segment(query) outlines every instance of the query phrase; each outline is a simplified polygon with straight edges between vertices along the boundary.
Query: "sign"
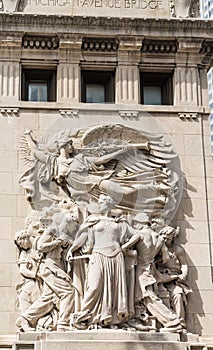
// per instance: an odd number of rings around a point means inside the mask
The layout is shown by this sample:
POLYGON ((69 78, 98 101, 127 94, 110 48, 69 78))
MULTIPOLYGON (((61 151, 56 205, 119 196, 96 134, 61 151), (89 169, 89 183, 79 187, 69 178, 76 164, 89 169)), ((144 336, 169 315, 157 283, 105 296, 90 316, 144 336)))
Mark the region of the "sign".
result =
POLYGON ((44 14, 75 15, 91 16, 114 17, 129 17, 142 18, 146 17, 153 18, 170 18, 170 11, 169 0, 25 0, 25 4, 23 7, 23 13, 44 14))

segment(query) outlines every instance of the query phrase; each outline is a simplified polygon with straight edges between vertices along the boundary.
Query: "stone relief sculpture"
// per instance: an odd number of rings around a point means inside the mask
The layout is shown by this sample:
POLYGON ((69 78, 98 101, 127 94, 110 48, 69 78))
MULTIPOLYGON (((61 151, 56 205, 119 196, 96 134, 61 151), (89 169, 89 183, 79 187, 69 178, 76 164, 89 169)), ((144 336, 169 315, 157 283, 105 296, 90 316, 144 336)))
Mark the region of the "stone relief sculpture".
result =
POLYGON ((40 256, 36 248, 36 238, 34 238, 29 234, 28 234, 27 230, 23 230, 16 232, 15 238, 15 242, 18 247, 20 252, 19 257, 17 263, 19 267, 21 276, 23 277, 23 281, 17 286, 18 302, 22 313, 29 308, 32 303, 38 299, 41 293, 42 287, 42 283, 41 279, 37 276, 38 268, 40 261, 40 256))
POLYGON ((4 11, 4 5, 2 0, 0 0, 0 11, 4 11))
POLYGON ((88 320, 88 324, 94 324, 113 327, 114 325, 121 324, 128 316, 128 301, 124 260, 124 256, 123 252, 136 243, 141 236, 139 232, 135 231, 128 223, 125 217, 121 217, 115 218, 110 215, 110 210, 114 205, 113 200, 108 196, 100 195, 99 200, 99 210, 100 214, 96 215, 90 215, 80 228, 76 238, 68 253, 67 258, 69 260, 73 253, 88 242, 89 250, 91 254, 89 261, 87 281, 87 287, 82 301, 81 310, 76 320, 76 327, 80 323, 87 328, 87 324, 82 324, 82 321, 88 320))
POLYGON ((21 315, 15 323, 20 331, 47 330, 61 331, 105 328, 141 331, 158 330, 170 332, 181 332, 185 327, 185 317, 184 310, 187 292, 187 268, 181 248, 175 245, 172 234, 177 231, 168 225, 177 207, 180 186, 178 172, 173 163, 177 157, 170 143, 166 142, 162 135, 154 135, 119 124, 102 124, 78 130, 63 130, 51 135, 48 139, 39 141, 34 139, 30 130, 25 130, 21 148, 25 161, 29 168, 20 179, 20 184, 25 190, 27 199, 38 218, 29 215, 25 229, 16 233, 15 241, 21 252, 18 261, 20 271, 26 282, 18 287, 21 315), (162 287, 169 295, 169 301, 160 297, 162 287), (30 296, 28 303, 26 295, 30 296))
POLYGON ((185 328, 185 309, 187 302, 187 296, 191 291, 188 286, 187 280, 188 270, 184 249, 179 245, 175 243, 175 238, 179 235, 180 231, 179 227, 176 229, 170 226, 165 226, 160 232, 160 236, 162 236, 168 249, 169 258, 164 263, 161 259, 157 264, 158 270, 166 276, 164 286, 168 292, 169 302, 171 309, 175 311, 181 321, 181 323, 185 328))
POLYGON ((31 131, 25 131, 25 142, 22 147, 25 159, 30 165, 30 169, 21 177, 20 184, 26 191, 28 200, 33 204, 43 199, 56 200, 67 196, 74 201, 88 201, 92 199, 96 201, 100 194, 108 194, 118 203, 117 207, 126 212, 135 210, 149 212, 152 216, 166 216, 175 209, 178 189, 178 176, 169 166, 173 159, 177 157, 170 144, 165 142, 161 135, 152 135, 117 124, 113 125, 106 124, 84 130, 67 130, 54 135, 45 143, 34 141, 31 131))
POLYGON ((156 284, 162 280, 162 276, 156 268, 155 261, 156 255, 160 252, 162 255, 162 261, 165 262, 168 260, 168 251, 164 239, 152 229, 148 217, 142 213, 138 213, 133 220, 134 220, 136 227, 141 229, 141 233, 143 238, 138 241, 135 246, 138 254, 136 269, 135 298, 135 304, 139 306, 142 300, 149 313, 157 319, 160 324, 164 326, 164 331, 177 330, 182 329, 179 317, 163 304, 162 300, 157 296, 156 289, 156 284))
MULTIPOLYGON (((72 234, 76 230, 78 219, 74 213, 66 213, 59 225, 55 219, 54 221, 57 210, 51 210, 45 213, 41 220, 47 227, 43 231, 43 232, 37 240, 37 253, 40 254, 40 259, 39 264, 34 274, 34 280, 38 276, 42 281, 42 291, 39 297, 27 308, 23 311, 21 316, 17 319, 16 323, 19 328, 25 331, 32 330, 32 325, 36 326, 39 319, 52 312, 56 307, 58 310, 58 317, 56 327, 57 330, 69 330, 69 318, 72 311, 73 313, 74 297, 74 291, 71 278, 64 270, 62 255, 63 251, 72 241, 69 235, 70 230, 72 234)), ((20 240, 19 236, 18 243, 20 240)))
POLYGON ((171 0, 170 2, 170 6, 172 17, 180 17, 184 18, 193 17, 200 17, 200 5, 198 0, 171 0))

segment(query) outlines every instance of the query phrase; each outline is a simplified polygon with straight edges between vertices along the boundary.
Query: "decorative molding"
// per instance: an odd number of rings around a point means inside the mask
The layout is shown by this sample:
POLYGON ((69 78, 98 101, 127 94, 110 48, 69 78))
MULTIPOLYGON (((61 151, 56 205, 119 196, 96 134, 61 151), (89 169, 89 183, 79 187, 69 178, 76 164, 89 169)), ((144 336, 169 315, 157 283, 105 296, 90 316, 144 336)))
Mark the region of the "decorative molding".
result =
POLYGON ((200 38, 192 37, 194 38, 179 38, 178 41, 178 52, 190 52, 199 53, 201 48, 202 42, 203 40, 200 38))
POLYGON ((67 109, 61 109, 63 110, 59 110, 60 117, 61 115, 64 118, 78 118, 79 116, 79 110, 67 109))
POLYGON ((189 19, 183 19, 179 20, 172 18, 168 19, 134 18, 117 18, 97 17, 75 16, 44 15, 25 14, 10 13, 0 13, 0 24, 4 24, 6 28, 11 28, 11 25, 20 26, 29 26, 30 30, 35 27, 37 31, 39 26, 54 27, 59 26, 63 26, 63 30, 71 31, 73 28, 80 27, 89 29, 90 28, 98 30, 101 26, 109 29, 120 29, 126 32, 126 28, 130 30, 144 31, 148 30, 150 34, 150 27, 153 31, 158 30, 170 30, 173 34, 175 30, 181 31, 185 34, 189 31, 197 31, 201 37, 204 34, 200 31, 209 31, 213 30, 213 21, 208 21, 189 19))
POLYGON ((0 108, 0 115, 1 117, 5 117, 10 118, 19 117, 19 108, 0 108))
POLYGON ((59 45, 59 40, 57 36, 44 36, 24 35, 22 41, 22 47, 26 49, 39 49, 54 50, 58 49, 59 45))
POLYGON ((178 117, 182 120, 188 120, 192 121, 194 120, 198 120, 198 113, 178 113, 178 117))
POLYGON ((118 112, 120 116, 120 117, 128 119, 131 118, 131 119, 134 118, 134 119, 138 118, 139 112, 140 111, 134 111, 128 110, 130 111, 120 111, 118 112))
POLYGON ((0 46, 3 47, 17 48, 21 48, 22 37, 22 33, 12 32, 8 30, 9 31, 1 31, 0 34, 0 46))
POLYGON ((177 52, 178 44, 176 40, 149 40, 145 39, 143 42, 141 51, 143 52, 154 53, 154 54, 159 53, 166 54, 171 53, 175 53, 177 52))
MULTIPOLYGON (((82 35, 80 34, 74 34, 68 33, 70 34, 64 33, 60 33, 59 36, 60 45, 60 49, 75 49, 80 50, 82 46, 82 35)), ((73 50, 72 53, 73 55, 73 50)))
POLYGON ((113 52, 118 50, 119 42, 117 39, 113 38, 98 38, 85 37, 82 41, 82 50, 87 51, 101 51, 113 52))

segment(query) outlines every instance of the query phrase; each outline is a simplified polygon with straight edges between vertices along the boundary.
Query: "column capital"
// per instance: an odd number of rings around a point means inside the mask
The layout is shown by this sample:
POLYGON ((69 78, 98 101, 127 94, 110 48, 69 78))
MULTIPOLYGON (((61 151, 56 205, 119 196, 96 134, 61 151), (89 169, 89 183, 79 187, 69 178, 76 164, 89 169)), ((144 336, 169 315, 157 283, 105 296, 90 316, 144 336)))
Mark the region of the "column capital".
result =
POLYGON ((198 39, 194 38, 179 38, 178 41, 178 53, 199 53, 202 47, 202 45, 203 39, 199 38, 198 39))
POLYGON ((130 36, 121 36, 119 39, 119 45, 117 54, 118 56, 118 64, 132 65, 136 66, 140 62, 141 50, 144 37, 140 36, 134 36, 136 37, 130 36))
POLYGON ((75 49, 80 50, 82 45, 82 43, 83 35, 73 34, 59 33, 60 46, 58 47, 61 49, 75 49))
POLYGON ((125 52, 126 50, 133 51, 140 51, 142 47, 142 45, 144 38, 143 36, 123 36, 119 37, 119 46, 118 50, 120 51, 124 50, 125 52))
POLYGON ((64 34, 60 33, 59 36, 59 60, 62 62, 70 62, 79 63, 79 62, 81 58, 81 52, 83 35, 69 34, 64 34))

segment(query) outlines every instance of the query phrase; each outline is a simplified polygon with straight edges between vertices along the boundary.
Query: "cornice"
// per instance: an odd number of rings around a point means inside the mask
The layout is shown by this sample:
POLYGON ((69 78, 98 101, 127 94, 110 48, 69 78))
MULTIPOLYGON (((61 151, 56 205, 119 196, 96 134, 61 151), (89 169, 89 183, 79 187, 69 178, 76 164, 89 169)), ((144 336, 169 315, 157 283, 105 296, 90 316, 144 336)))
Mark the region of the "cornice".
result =
POLYGON ((116 29, 118 31, 122 34, 129 35, 140 33, 145 31, 151 33, 158 31, 162 34, 165 32, 167 33, 171 33, 171 37, 177 34, 186 36, 193 36, 204 37, 206 38, 208 33, 208 38, 213 37, 213 20, 189 19, 181 19, 173 18, 169 19, 137 18, 97 17, 77 16, 45 15, 39 15, 15 13, 0 13, 0 30, 13 30, 12 26, 16 26, 16 30, 24 30, 29 32, 38 32, 38 30, 46 32, 65 32, 70 33, 84 31, 88 31, 92 29, 94 33, 100 28, 103 28, 104 30, 109 32, 116 29))

